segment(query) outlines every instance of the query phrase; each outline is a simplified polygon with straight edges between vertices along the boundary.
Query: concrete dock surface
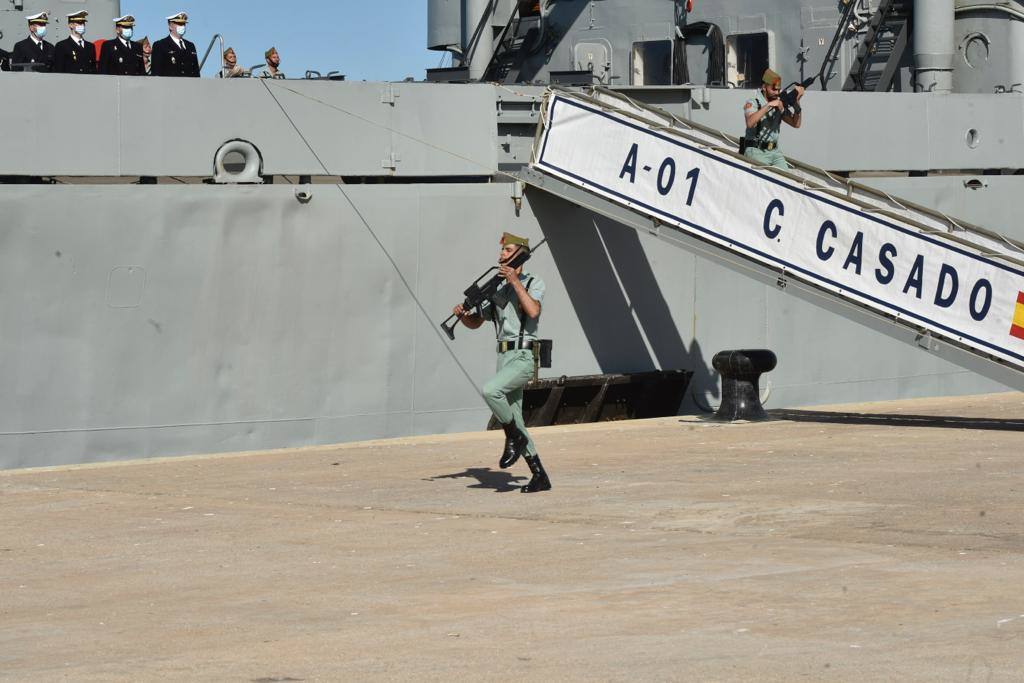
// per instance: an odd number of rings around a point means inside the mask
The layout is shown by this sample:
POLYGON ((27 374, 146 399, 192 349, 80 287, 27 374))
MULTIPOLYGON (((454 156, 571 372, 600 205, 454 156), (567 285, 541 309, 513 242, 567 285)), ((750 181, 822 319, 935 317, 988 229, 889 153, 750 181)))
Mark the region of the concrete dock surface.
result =
POLYGON ((548 493, 520 494, 529 472, 521 461, 510 471, 497 470, 501 432, 411 438, 328 447, 2 472, 0 481, 0 679, 23 681, 214 680, 218 681, 505 680, 556 681, 1024 681, 1024 393, 1009 393, 773 412, 772 422, 722 425, 687 417, 547 428, 533 432, 555 488, 548 493))

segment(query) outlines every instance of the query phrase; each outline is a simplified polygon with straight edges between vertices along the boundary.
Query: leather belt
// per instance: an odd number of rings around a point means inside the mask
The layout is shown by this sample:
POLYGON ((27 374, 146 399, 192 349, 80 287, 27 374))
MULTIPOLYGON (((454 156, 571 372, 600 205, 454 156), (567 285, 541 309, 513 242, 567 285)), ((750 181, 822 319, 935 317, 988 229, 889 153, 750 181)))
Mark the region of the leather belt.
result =
POLYGON ((521 341, 514 340, 510 341, 499 341, 497 344, 497 353, 503 353, 514 350, 525 350, 532 349, 534 345, 534 341, 521 341))
POLYGON ((746 147, 752 147, 757 148, 764 151, 772 151, 777 148, 777 143, 772 141, 761 143, 755 140, 747 139, 746 142, 746 147))

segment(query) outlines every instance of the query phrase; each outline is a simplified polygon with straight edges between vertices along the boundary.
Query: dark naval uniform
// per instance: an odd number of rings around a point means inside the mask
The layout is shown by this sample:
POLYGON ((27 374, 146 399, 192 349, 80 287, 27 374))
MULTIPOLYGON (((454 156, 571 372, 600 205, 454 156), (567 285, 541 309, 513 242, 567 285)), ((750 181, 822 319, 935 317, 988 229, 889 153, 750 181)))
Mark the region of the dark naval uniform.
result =
POLYGON ((43 65, 43 70, 48 71, 52 68, 54 57, 54 46, 46 41, 41 41, 37 44, 30 36, 15 44, 11 57, 11 64, 39 64, 43 65))
POLYGON ((131 41, 125 41, 120 37, 115 37, 104 42, 101 48, 99 67, 100 73, 108 75, 145 75, 142 44, 131 41))
POLYGON ((10 55, 4 50, 0 48, 0 70, 6 71, 10 71, 9 63, 9 59, 10 55))
POLYGON ((69 37, 55 45, 52 71, 59 73, 86 74, 97 74, 96 52, 94 45, 90 42, 83 39, 81 44, 69 37))
POLYGON ((179 39, 185 48, 181 48, 169 35, 153 44, 152 55, 152 75, 157 76, 182 77, 200 77, 197 53, 195 44, 183 38, 179 39))

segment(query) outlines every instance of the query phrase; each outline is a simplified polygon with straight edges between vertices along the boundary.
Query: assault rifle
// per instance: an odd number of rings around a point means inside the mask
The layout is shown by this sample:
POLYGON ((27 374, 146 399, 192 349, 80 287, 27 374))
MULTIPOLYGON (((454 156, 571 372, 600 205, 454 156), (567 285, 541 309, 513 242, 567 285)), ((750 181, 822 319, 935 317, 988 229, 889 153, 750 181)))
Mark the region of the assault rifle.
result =
POLYGON ((794 82, 789 85, 780 93, 779 98, 782 102, 785 108, 784 114, 794 114, 799 113, 799 106, 797 102, 797 92, 794 86, 799 85, 805 89, 814 83, 817 77, 810 77, 801 82, 794 82))
MULTIPOLYGON (((480 284, 488 275, 494 271, 498 270, 498 266, 493 266, 473 282, 464 292, 463 307, 466 315, 473 311, 480 315, 483 303, 491 299, 504 279, 500 274, 493 275, 484 283, 480 284)), ((532 256, 532 250, 524 250, 521 246, 505 264, 514 270, 523 265, 532 256)), ((453 313, 439 325, 451 340, 455 339, 454 330, 458 322, 458 317, 453 313)), ((543 238, 533 249, 537 249, 547 241, 543 238)))

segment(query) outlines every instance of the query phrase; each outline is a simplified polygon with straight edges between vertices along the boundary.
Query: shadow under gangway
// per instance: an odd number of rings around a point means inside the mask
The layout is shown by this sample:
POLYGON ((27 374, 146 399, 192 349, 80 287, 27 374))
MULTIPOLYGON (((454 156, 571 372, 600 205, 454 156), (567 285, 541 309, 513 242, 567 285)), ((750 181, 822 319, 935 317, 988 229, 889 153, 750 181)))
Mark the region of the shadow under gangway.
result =
MULTIPOLYGON (((530 196, 531 206, 551 249, 552 256, 601 373, 645 372, 657 369, 685 369, 694 372, 688 395, 719 397, 717 374, 710 367, 697 340, 685 342, 636 231, 558 198, 537 191, 530 196)), ((683 404, 683 412, 697 412, 700 408, 688 397, 683 404)))

